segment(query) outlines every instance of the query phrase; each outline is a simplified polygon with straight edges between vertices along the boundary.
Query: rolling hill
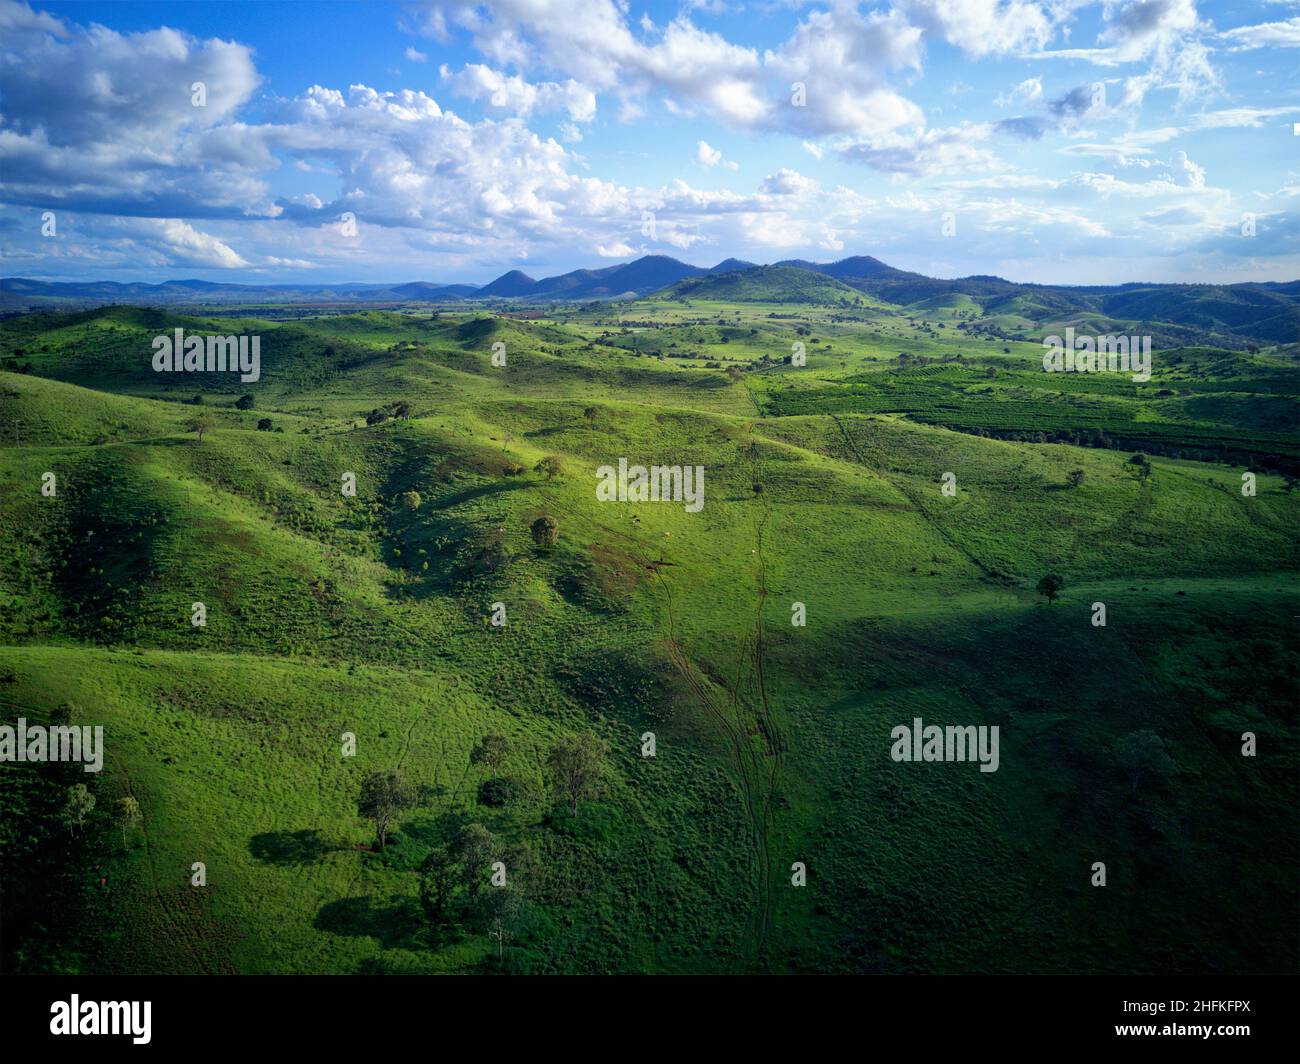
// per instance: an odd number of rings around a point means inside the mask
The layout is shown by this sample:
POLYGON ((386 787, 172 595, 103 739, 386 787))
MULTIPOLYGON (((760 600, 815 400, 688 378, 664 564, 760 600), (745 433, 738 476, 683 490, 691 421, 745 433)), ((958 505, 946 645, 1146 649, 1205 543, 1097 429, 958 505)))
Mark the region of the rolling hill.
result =
POLYGON ((685 300, 787 303, 810 303, 858 305, 864 302, 861 294, 845 284, 816 272, 789 266, 763 266, 685 280, 655 293, 653 298, 661 300, 685 300))
POLYGON ((14 716, 104 725, 109 751, 88 824, 75 839, 60 822, 68 766, 5 765, 0 813, 6 972, 1218 972, 1294 970, 1300 946, 1277 932, 1297 907, 1295 848, 1297 522, 1294 374, 1281 356, 1189 347, 1163 353, 1151 382, 1043 375, 1037 345, 970 338, 951 325, 971 307, 952 296, 898 313, 819 271, 769 266, 674 282, 691 296, 563 308, 539 322, 468 307, 421 314, 372 309, 285 322, 124 307, 8 317, 1 328, 0 387, 0 695, 14 716), (175 329, 261 334, 265 372, 255 385, 151 371, 150 337, 175 329), (594 470, 619 458, 705 467, 705 507, 600 501, 594 470), (891 728, 915 720, 1000 727, 1000 768, 891 761, 891 728), (503 942, 453 861, 468 831, 492 849, 517 893, 503 942), (607 745, 601 785, 573 814, 549 775, 555 744, 589 731, 607 745), (415 793, 382 849, 357 805, 364 776, 397 770, 415 793), (507 737, 509 756, 492 772, 475 751, 489 732, 507 737), (1125 753, 1154 734, 1161 754, 1134 773, 1125 753), (1034 590, 1045 572, 1065 580, 1052 605, 1034 590), (806 367, 781 361, 794 336, 808 346, 806 367), (210 890, 187 886, 193 861, 206 862, 210 890), (1151 458, 1142 476, 1124 447, 1140 440, 1151 458), (441 909, 429 900, 441 868, 452 885, 441 909), (1088 884, 1095 860, 1111 871, 1105 893, 1088 884), (1239 755, 1243 730, 1260 737, 1256 759, 1239 755), (115 811, 130 795, 141 820, 123 825, 115 811), (1250 919, 1220 919, 1225 891, 1250 919), (557 524, 553 544, 532 533, 542 515, 557 524), (1227 459, 1256 469, 1254 496, 1227 459))

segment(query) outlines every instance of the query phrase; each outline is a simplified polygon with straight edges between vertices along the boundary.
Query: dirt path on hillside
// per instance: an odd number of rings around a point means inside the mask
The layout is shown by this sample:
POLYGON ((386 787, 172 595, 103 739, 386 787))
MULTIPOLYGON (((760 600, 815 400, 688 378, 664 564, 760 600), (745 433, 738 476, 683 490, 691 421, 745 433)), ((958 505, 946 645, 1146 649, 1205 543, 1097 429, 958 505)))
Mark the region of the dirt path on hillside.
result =
POLYGON ((984 563, 975 555, 946 528, 930 515, 921 502, 920 494, 900 480, 896 480, 881 470, 872 466, 863 455, 846 427, 837 415, 829 415, 839 429, 845 441, 861 466, 887 482, 903 495, 932 530, 952 549, 957 552, 986 576, 992 576, 992 569, 984 563))
MULTIPOLYGON (((765 653, 762 611, 767 592, 763 534, 770 516, 770 505, 763 498, 755 530, 756 620, 741 635, 736 677, 730 683, 705 671, 692 660, 678 634, 672 583, 662 564, 640 555, 646 545, 629 531, 594 521, 550 499, 547 504, 555 513, 584 521, 637 547, 628 555, 654 575, 663 594, 666 635, 664 645, 669 659, 687 683, 723 739, 739 790, 752 844, 754 868, 754 909, 746 935, 744 971, 756 971, 761 963, 771 918, 771 898, 774 872, 768 838, 777 775, 783 762, 784 746, 768 700, 764 672, 765 653), (754 697, 743 698, 747 669, 750 682, 757 688, 754 697), (761 738, 761 752, 754 738, 761 738)), ((753 475, 756 467, 752 461, 746 466, 753 475)))
MULTIPOLYGON (((739 785, 752 839, 754 866, 754 908, 746 938, 744 971, 756 971, 762 968, 769 931, 776 874, 770 841, 778 778, 783 767, 786 746, 767 694, 764 609, 769 591, 765 536, 772 509, 764 493, 756 493, 759 509, 754 528, 755 595, 754 620, 740 636, 735 673, 729 685, 719 677, 707 675, 691 661, 677 635, 671 584, 660 571, 655 573, 665 594, 668 654, 728 743, 730 760, 739 785)), ((745 467, 753 484, 761 483, 759 463, 753 458, 753 446, 746 446, 745 467)))

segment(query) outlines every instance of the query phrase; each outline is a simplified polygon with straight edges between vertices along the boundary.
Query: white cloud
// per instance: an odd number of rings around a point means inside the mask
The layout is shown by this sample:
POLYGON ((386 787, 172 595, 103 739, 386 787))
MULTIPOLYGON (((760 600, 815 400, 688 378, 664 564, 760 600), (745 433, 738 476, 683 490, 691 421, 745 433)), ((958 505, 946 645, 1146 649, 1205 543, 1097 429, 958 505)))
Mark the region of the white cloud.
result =
POLYGON ((1103 7, 1103 28, 1097 39, 1097 47, 1040 51, 1028 54, 1025 58, 1059 60, 1078 59, 1109 67, 1142 62, 1147 64, 1147 72, 1128 79, 1125 102, 1136 106, 1151 88, 1177 89, 1180 101, 1205 95, 1221 86, 1220 75, 1210 61, 1210 51, 1199 38, 1211 28, 1199 19, 1195 0, 1114 0, 1103 7))
POLYGON ((1039 103, 1043 97, 1043 87, 1041 77, 1033 77, 1022 81, 1006 94, 1000 94, 995 99, 995 104, 1000 107, 1023 105, 1031 105, 1039 103))
POLYGON ((137 215, 195 213, 220 216, 272 213, 266 185, 251 173, 273 162, 256 147, 238 145, 238 135, 222 128, 252 95, 259 82, 247 47, 216 39, 202 41, 168 28, 124 35, 102 26, 80 27, 34 13, 24 5, 0 2, 0 24, 5 30, 5 47, 0 50, 0 194, 8 202, 137 215), (195 106, 194 83, 202 83, 204 106, 195 106))
POLYGON ((837 147, 840 156, 849 161, 865 163, 877 169, 899 176, 920 177, 951 170, 991 169, 997 165, 996 157, 980 144, 988 138, 992 129, 990 125, 965 123, 959 126, 942 129, 932 129, 909 135, 888 134, 862 141, 844 144, 837 147))
POLYGON ((818 183, 791 169, 783 168, 765 178, 760 190, 768 195, 785 196, 794 196, 807 195, 818 190, 818 183))
POLYGON ((735 128, 788 131, 814 137, 829 133, 875 134, 922 122, 921 110, 886 84, 889 74, 921 69, 922 31, 897 11, 861 13, 853 4, 835 4, 830 11, 811 11, 783 44, 762 54, 695 25, 685 13, 661 28, 643 18, 640 36, 633 32, 624 7, 609 0, 498 0, 489 7, 463 0, 421 8, 421 30, 444 41, 455 26, 467 33, 476 48, 498 66, 560 74, 598 91, 618 94, 622 119, 631 120, 644 113, 644 97, 661 93, 675 113, 697 110, 735 128), (804 106, 791 104, 792 82, 807 87, 804 106))
POLYGON ((186 222, 176 219, 158 219, 149 222, 158 227, 159 241, 172 253, 174 262, 187 265, 223 268, 238 268, 247 266, 248 262, 226 244, 209 234, 198 231, 186 222))
POLYGON ((712 148, 706 141, 700 140, 697 145, 695 160, 699 164, 710 167, 721 166, 727 169, 734 170, 738 169, 738 164, 724 159, 720 150, 712 148))
POLYGON ((567 111, 573 122, 590 122, 596 115, 596 99, 594 93, 573 79, 562 83, 550 82, 532 84, 518 75, 506 75, 483 64, 468 64, 455 74, 444 64, 440 69, 440 77, 456 95, 485 103, 494 108, 525 118, 535 112, 567 111))
POLYGON ((1237 52, 1269 47, 1286 48, 1300 47, 1300 17, 1295 17, 1288 20, 1240 27, 1222 32, 1218 35, 1219 39, 1227 41, 1231 46, 1230 51, 1237 52))
POLYGON ((901 0, 902 9, 913 16, 928 30, 976 59, 991 55, 1005 55, 1040 49, 1050 42, 1057 24, 1070 13, 1070 4, 1037 3, 1030 0, 901 0))
POLYGON ((781 102, 769 125, 811 137, 840 133, 873 136, 925 124, 921 110, 887 84, 886 74, 921 70, 922 32, 896 11, 862 14, 853 6, 846 5, 808 14, 785 43, 764 55, 764 66, 775 75, 781 102), (796 105, 790 85, 803 85, 802 104, 796 105))
POLYGON ((412 47, 408 46, 405 51, 405 56, 408 61, 416 63, 423 63, 427 62, 428 57, 427 53, 421 52, 412 47))

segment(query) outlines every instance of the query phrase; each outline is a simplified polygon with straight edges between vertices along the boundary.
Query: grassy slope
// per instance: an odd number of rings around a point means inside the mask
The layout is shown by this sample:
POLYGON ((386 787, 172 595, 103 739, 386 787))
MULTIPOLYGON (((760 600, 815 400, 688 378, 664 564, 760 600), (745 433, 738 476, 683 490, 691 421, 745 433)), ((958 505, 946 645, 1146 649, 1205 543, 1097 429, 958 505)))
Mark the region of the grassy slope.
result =
MULTIPOLYGON (((511 961, 524 970, 1275 970, 1296 965, 1296 940, 1275 933, 1294 916, 1294 688, 1295 502, 1271 476, 1246 500, 1231 469, 1161 458, 1141 485, 1116 452, 987 440, 893 417, 840 412, 758 419, 770 389, 825 387, 847 372, 880 372, 899 344, 941 353, 950 342, 934 325, 842 324, 808 311, 815 347, 805 377, 768 369, 739 383, 637 353, 635 333, 592 347, 607 326, 591 316, 556 326, 456 319, 421 324, 373 313, 296 326, 280 367, 272 339, 257 412, 221 407, 203 444, 181 433, 191 408, 156 400, 152 375, 118 377, 119 396, 28 376, 0 376, 0 426, 19 418, 22 447, 3 450, 0 696, 30 716, 62 711, 108 725, 111 767, 94 785, 104 807, 129 790, 145 805, 145 831, 128 848, 102 834, 92 864, 69 871, 68 895, 121 915, 96 932, 69 918, 64 951, 24 962, 114 970, 467 970, 490 952, 481 934, 433 936, 421 927, 411 869, 452 818, 476 817, 526 850, 519 875, 534 906, 511 961), (592 725, 614 748, 611 789, 576 822, 552 814, 540 767, 556 735, 592 725), (618 458, 707 466, 706 508, 597 505, 592 470, 618 458), (1003 768, 890 763, 889 728, 918 715, 938 723, 999 724, 1003 768), (427 790, 386 859, 353 848, 370 838, 352 804, 361 772, 398 765, 427 790), (502 812, 478 804, 468 748, 493 726, 513 738, 520 798, 502 812), (1131 794, 1109 748, 1125 733, 1147 726, 1163 736, 1178 771, 1131 794), (292 364, 329 342, 357 355, 305 391, 291 386, 292 364), (502 574, 464 576, 466 548, 501 527, 513 561, 502 574), (360 415, 399 396, 412 401, 414 419, 364 428, 360 415), (526 528, 543 511, 561 521, 560 546, 535 549, 526 528), (1031 588, 1049 568, 1066 576, 1066 596, 1043 608, 1031 588), (560 455, 566 471, 553 481, 527 471, 544 454, 560 455), (1240 759, 1237 736, 1249 727, 1262 737, 1259 759, 1240 759), (1106 860, 1112 885, 1103 893, 1086 885, 1092 860, 1106 860), (192 860, 208 863, 208 892, 185 886, 192 860), (43 470, 59 472, 60 496, 44 500, 36 490, 43 470), (809 889, 787 886, 794 860, 810 867, 809 889), (509 604, 506 630, 485 623, 495 600, 509 604), (658 758, 636 756, 645 729, 659 736, 658 758), (414 515, 392 504, 411 487, 424 498, 414 515), (191 601, 208 603, 207 628, 189 626, 191 601), (510 351, 504 374, 487 361, 497 339, 510 351), (338 494, 341 472, 357 473, 358 499, 338 494), (339 757, 341 732, 358 734, 357 758, 339 757), (958 497, 940 495, 943 471, 957 471, 958 497), (808 627, 789 625, 793 601, 808 605, 808 627), (1088 623, 1096 600, 1109 606, 1105 630, 1088 623), (253 431, 267 411, 284 433, 253 431), (1062 487, 1073 468, 1087 471, 1080 489, 1062 487)), ((756 359, 792 334, 769 307, 743 314, 729 357, 756 359)), ((76 380, 80 357, 46 338, 44 373, 76 380)), ((628 317, 664 313, 642 303, 628 317)))

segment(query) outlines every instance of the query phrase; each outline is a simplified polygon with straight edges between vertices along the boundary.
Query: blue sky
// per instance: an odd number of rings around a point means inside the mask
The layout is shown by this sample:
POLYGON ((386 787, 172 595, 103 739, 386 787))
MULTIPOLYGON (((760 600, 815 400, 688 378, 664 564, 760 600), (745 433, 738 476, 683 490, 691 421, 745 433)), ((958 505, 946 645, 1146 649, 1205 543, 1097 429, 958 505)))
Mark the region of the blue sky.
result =
POLYGON ((0 3, 0 274, 55 279, 161 280, 181 276, 245 282, 485 281, 513 267, 538 276, 665 253, 704 266, 732 256, 763 262, 870 254, 901 267, 944 277, 992 272, 1015 280, 1072 283, 1281 280, 1300 276, 1300 0, 1111 0, 899 0, 862 4, 729 0, 645 4, 612 0, 501 0, 495 3, 0 3))

